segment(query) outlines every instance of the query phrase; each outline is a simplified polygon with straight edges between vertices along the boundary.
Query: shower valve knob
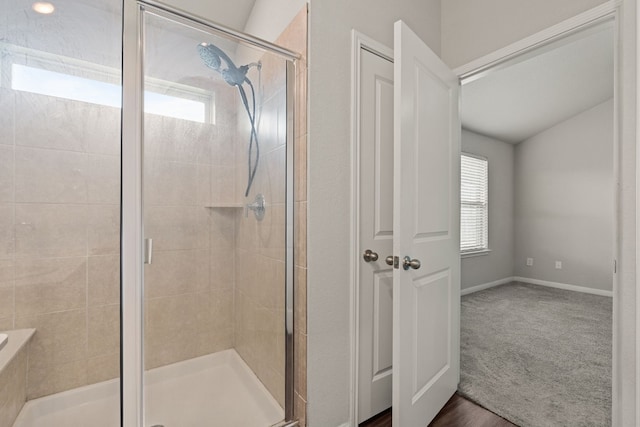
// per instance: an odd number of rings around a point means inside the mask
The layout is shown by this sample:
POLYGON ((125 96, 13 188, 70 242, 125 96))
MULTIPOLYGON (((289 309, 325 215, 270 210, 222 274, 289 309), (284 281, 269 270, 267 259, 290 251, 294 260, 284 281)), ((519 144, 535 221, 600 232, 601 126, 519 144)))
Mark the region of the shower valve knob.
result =
POLYGON ((248 217, 249 210, 253 211, 255 216, 258 221, 262 221, 265 215, 266 205, 265 198, 263 194, 259 194, 255 196, 254 202, 245 205, 245 217, 248 217))

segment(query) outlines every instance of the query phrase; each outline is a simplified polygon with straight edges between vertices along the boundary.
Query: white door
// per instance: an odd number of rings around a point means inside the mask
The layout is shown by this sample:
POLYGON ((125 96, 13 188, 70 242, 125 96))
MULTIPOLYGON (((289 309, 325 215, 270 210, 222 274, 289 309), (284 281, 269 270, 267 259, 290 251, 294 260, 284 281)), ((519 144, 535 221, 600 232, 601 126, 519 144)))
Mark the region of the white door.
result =
POLYGON ((358 292, 359 304, 358 423, 362 422, 390 407, 392 403, 392 311, 393 277, 392 268, 385 263, 385 257, 392 254, 393 238, 393 62, 364 49, 360 49, 359 102, 359 141, 359 269, 358 292), (366 249, 378 255, 376 260, 363 256, 366 249))
POLYGON ((458 113, 459 82, 456 76, 401 20, 395 23, 394 44, 394 245, 394 253, 398 258, 398 265, 393 274, 393 425, 401 427, 427 426, 455 391, 459 380, 459 311, 460 295, 459 206, 460 125, 458 113))

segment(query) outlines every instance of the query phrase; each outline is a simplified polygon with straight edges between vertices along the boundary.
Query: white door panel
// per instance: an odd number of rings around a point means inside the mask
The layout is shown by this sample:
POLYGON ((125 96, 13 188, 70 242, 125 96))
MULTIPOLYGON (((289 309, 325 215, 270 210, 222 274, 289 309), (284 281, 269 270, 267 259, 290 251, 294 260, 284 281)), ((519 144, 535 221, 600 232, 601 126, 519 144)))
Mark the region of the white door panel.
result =
POLYGON ((402 427, 425 426, 431 421, 455 391, 459 380, 459 300, 460 296, 459 225, 459 198, 460 126, 458 114, 458 79, 426 45, 401 20, 395 24, 394 63, 395 94, 394 155, 394 255, 400 256, 400 268, 393 270, 393 424, 402 427), (419 268, 405 270, 401 264, 404 256, 421 261, 419 268))
MULTIPOLYGON (((393 285, 393 275, 389 268, 374 274, 373 291, 373 355, 372 384, 391 374, 392 364, 392 326, 393 316, 392 307, 393 285)), ((384 395, 391 395, 387 390, 384 395)))
POLYGON ((359 315, 358 406, 358 422, 363 421, 390 407, 392 402, 392 316, 393 274, 390 267, 385 262, 385 257, 392 254, 393 224, 393 63, 366 50, 360 49, 360 98, 359 201, 359 251, 361 255, 368 248, 380 256, 376 262, 366 262, 359 256, 359 279, 358 283, 359 315))

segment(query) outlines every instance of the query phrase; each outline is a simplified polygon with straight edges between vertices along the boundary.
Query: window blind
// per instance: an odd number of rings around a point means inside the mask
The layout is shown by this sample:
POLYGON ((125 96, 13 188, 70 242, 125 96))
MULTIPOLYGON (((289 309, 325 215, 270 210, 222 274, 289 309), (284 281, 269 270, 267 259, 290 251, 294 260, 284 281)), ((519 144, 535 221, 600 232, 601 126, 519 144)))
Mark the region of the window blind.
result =
POLYGON ((461 156, 461 224, 460 249, 462 253, 469 252, 479 251, 488 249, 488 163, 487 159, 463 154, 461 156))

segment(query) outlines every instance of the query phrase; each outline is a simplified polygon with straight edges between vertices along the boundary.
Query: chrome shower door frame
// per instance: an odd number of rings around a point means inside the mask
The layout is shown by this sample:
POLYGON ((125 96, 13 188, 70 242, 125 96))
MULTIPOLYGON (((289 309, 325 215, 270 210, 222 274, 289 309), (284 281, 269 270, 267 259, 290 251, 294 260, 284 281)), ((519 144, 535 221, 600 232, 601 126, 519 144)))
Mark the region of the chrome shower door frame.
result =
POLYGON ((285 419, 279 426, 294 426, 299 424, 294 419, 294 209, 294 142, 295 68, 299 55, 274 44, 209 21, 155 1, 145 0, 123 0, 123 59, 122 92, 121 235, 121 393, 121 427, 144 427, 144 315, 144 241, 143 170, 144 140, 143 136, 144 38, 144 13, 152 13, 212 34, 225 37, 275 54, 287 60, 286 92, 287 124, 286 153, 286 254, 285 307, 285 419))

